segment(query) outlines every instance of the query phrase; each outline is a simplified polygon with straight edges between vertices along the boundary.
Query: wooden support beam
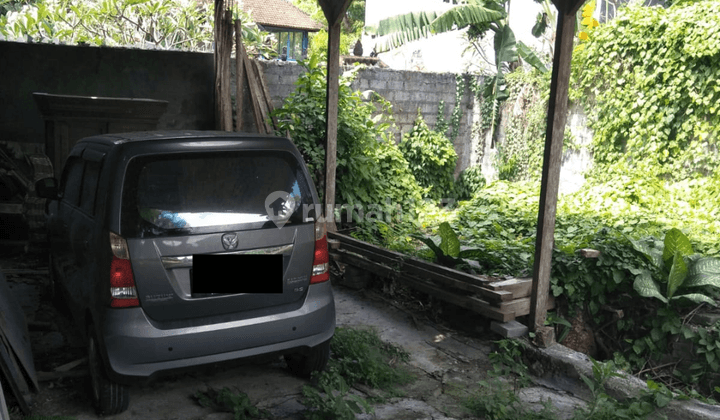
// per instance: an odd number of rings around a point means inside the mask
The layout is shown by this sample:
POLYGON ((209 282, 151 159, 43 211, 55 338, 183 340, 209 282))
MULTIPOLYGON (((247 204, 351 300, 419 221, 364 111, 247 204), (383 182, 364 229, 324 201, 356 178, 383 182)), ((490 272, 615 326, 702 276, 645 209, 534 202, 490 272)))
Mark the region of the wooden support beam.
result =
POLYGON ((318 0, 318 4, 319 3, 328 22, 329 26, 332 26, 339 21, 342 21, 345 14, 352 0, 318 0))
POLYGON ((214 37, 215 46, 214 51, 214 59, 215 79, 214 83, 215 103, 215 115, 216 129, 220 130, 229 131, 233 131, 232 116, 232 108, 230 86, 230 74, 231 54, 233 38, 232 33, 232 12, 226 9, 224 0, 215 0, 214 5, 214 16, 215 20, 214 37))
POLYGON ((244 88, 244 57, 245 55, 242 38, 242 21, 238 18, 235 22, 236 59, 236 131, 240 132, 243 131, 243 118, 244 88))
POLYGON ((327 228, 328 232, 336 232, 336 227, 333 211, 335 202, 336 159, 337 147, 337 127, 340 54, 340 35, 343 18, 352 0, 318 0, 328 23, 328 55, 327 78, 326 113, 326 146, 325 191, 324 197, 327 228))
POLYGON ((568 90, 575 23, 575 16, 573 12, 559 9, 550 96, 549 102, 541 188, 533 278, 531 297, 530 318, 530 328, 537 332, 543 328, 546 316, 546 304, 549 294, 549 285, 556 213, 560 169, 562 160, 562 148, 567 115, 568 90))
POLYGON ((335 23, 330 26, 328 37, 327 91, 326 100, 326 145, 325 186, 324 204, 326 225, 329 232, 333 232, 337 231, 334 217, 335 191, 337 151, 337 127, 339 91, 339 82, 340 40, 342 19, 338 19, 335 23))

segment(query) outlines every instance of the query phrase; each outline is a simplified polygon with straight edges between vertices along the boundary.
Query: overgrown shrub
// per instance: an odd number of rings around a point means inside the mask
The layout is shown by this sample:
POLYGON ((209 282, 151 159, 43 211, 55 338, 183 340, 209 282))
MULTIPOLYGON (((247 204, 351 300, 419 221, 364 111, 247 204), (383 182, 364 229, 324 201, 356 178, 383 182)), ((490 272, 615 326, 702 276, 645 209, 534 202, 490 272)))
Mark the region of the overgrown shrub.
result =
MULTIPOLYGON (((369 209, 384 210, 395 210, 399 204, 404 212, 411 213, 417 203, 421 201, 423 190, 418 184, 408 166, 407 162, 392 139, 389 129, 393 123, 391 104, 375 93, 370 101, 364 101, 360 92, 351 90, 350 85, 359 67, 339 77, 339 103, 337 140, 336 203, 362 206, 365 212, 369 209)), ((284 105, 275 111, 280 124, 279 135, 289 131, 291 138, 303 155, 321 196, 324 192, 325 182, 325 153, 326 129, 325 102, 326 70, 321 64, 321 56, 312 55, 308 60, 300 63, 306 70, 298 79, 296 90, 286 99, 284 105)))
POLYGON ((435 200, 454 196, 454 175, 457 159, 457 154, 453 145, 446 136, 429 128, 419 111, 411 132, 405 134, 400 144, 400 148, 412 172, 420 185, 429 189, 426 196, 435 200))

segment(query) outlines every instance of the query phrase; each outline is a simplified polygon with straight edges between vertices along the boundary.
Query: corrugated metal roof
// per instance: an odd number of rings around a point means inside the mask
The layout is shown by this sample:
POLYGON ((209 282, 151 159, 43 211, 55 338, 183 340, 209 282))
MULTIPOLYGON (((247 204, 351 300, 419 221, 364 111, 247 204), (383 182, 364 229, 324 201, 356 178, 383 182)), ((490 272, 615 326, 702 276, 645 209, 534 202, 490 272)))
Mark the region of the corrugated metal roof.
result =
POLYGON ((325 25, 315 21, 308 15, 289 2, 284 0, 242 0, 241 4, 244 11, 251 14, 254 21, 259 24, 269 26, 314 31, 325 29, 325 25))

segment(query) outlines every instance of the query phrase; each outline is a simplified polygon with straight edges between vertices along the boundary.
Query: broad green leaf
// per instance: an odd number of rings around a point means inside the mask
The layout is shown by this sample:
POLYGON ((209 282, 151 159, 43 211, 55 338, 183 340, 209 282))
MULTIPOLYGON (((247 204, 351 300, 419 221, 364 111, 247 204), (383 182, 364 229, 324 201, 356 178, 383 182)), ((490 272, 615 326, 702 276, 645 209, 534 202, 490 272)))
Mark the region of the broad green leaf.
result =
POLYGON ((403 45, 409 42, 430 36, 431 32, 430 24, 437 18, 436 12, 414 12, 406 14, 394 16, 383 20, 378 23, 377 34, 379 36, 389 35, 389 38, 383 43, 378 43, 377 52, 384 52, 403 45))
POLYGON ((547 68, 540 58, 535 54, 536 53, 521 41, 518 41, 516 45, 517 51, 520 57, 533 67, 539 70, 544 73, 548 72, 547 68))
POLYGON ((444 254, 448 256, 454 257, 458 257, 460 250, 460 244, 457 235, 449 224, 448 222, 442 222, 439 227, 439 232, 441 239, 440 247, 444 254))
POLYGON ((720 259, 711 257, 698 259, 689 265, 688 274, 685 284, 686 287, 691 287, 704 286, 708 285, 720 288, 720 259))
POLYGON ((518 57, 516 46, 516 40, 513 32, 509 25, 503 25, 498 32, 496 32, 494 39, 494 44, 496 59, 496 66, 500 66, 504 62, 508 62, 508 63, 516 61, 518 57))
POLYGON ((707 296, 703 294, 697 293, 691 293, 687 294, 677 295, 672 298, 672 300, 677 300, 685 298, 690 300, 696 303, 707 303, 714 306, 717 306, 717 304, 714 300, 707 296))
POLYGON ((659 249, 654 247, 648 246, 650 245, 643 241, 631 240, 630 241, 635 249, 643 254, 652 262, 659 268, 663 268, 663 252, 659 249))
POLYGON ((674 259, 676 252, 679 252, 682 257, 688 256, 694 253, 692 246, 688 238, 678 228, 673 228, 666 233, 664 241, 663 259, 667 267, 674 259))
POLYGON ((667 299, 672 298, 675 292, 684 282, 687 275, 688 269, 682 254, 681 251, 677 250, 674 255, 672 264, 668 278, 667 289, 667 299))
POLYGON ((505 17, 505 13, 487 8, 481 2, 472 2, 469 4, 456 6, 439 15, 431 24, 433 32, 438 33, 446 32, 456 29, 461 29, 471 25, 479 25, 497 21, 505 17))
POLYGON ((437 259, 443 258, 444 254, 444 253, 441 248, 436 245, 431 239, 427 238, 417 235, 412 235, 410 236, 426 244, 435 254, 437 259))
POLYGON ((646 270, 635 278, 633 286, 635 290, 639 294, 644 297, 654 297, 666 303, 669 301, 663 296, 657 283, 652 280, 652 274, 646 270))

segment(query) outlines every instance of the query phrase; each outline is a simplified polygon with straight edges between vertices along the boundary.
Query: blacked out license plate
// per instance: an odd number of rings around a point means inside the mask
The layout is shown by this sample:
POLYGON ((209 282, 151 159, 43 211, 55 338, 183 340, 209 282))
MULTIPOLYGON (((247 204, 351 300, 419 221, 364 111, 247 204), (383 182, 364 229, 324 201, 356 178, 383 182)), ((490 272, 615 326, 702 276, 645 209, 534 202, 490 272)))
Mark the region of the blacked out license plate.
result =
POLYGON ((267 293, 283 293, 283 255, 255 255, 251 254, 231 255, 193 254, 193 265, 190 273, 191 283, 191 292, 193 296, 211 294, 267 293))

